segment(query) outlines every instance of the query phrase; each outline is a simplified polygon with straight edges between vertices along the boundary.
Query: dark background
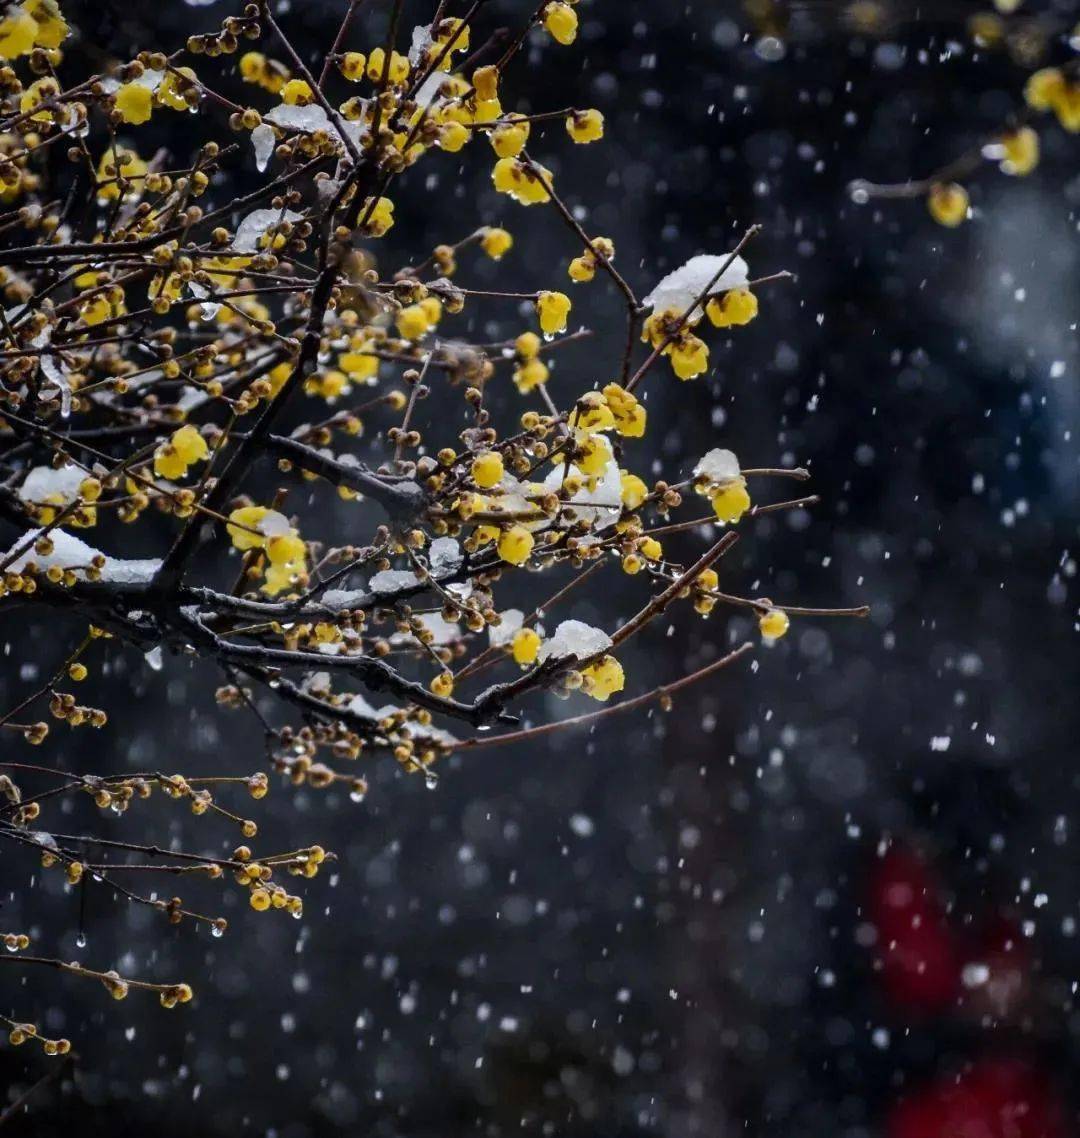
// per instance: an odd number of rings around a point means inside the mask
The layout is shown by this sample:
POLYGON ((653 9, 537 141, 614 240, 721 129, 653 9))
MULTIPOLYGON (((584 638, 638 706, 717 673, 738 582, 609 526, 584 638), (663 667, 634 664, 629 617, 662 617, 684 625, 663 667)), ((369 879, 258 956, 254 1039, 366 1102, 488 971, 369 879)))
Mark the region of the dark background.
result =
MULTIPOLYGON (((1025 1062, 1066 1096, 1065 1134, 1076 1134, 1077 1007, 1076 644, 1078 211, 1077 141, 1046 122, 1042 164, 1029 179, 1007 179, 990 162, 969 184, 976 217, 956 232, 937 228, 918 201, 852 205, 848 182, 922 176, 1000 125, 1019 104, 1032 28, 1062 33, 1080 18, 1076 2, 1027 3, 1012 49, 977 50, 964 29, 977 4, 884 4, 877 34, 854 31, 851 5, 584 0, 579 44, 561 50, 539 35, 506 82, 522 109, 598 105, 608 121, 603 145, 572 149, 558 124, 529 144, 593 231, 615 239, 619 265, 642 291, 697 251, 724 252, 751 221, 765 226, 748 255, 754 276, 788 267, 799 279, 763 292, 761 318, 729 339, 712 336, 712 372, 690 385, 658 372, 647 384, 651 443, 667 466, 685 473, 709 446, 732 446, 746 465, 809 464, 821 506, 754 522, 724 566, 732 587, 811 605, 871 603, 869 621, 798 620, 780 646, 680 697, 672 716, 616 718, 603 732, 453 760, 435 791, 378 767, 367 803, 276 788, 264 803, 282 840, 324 842, 342 863, 308 885, 302 924, 221 908, 222 889, 206 887, 207 906, 231 917, 232 933, 218 942, 188 927, 176 934, 90 890, 66 900, 46 877, 3 916, 60 933, 59 956, 194 981, 198 1003, 168 1014, 135 994, 119 1006, 78 984, 40 984, 18 1006, 77 1041, 76 1085, 9 1124, 12 1134, 274 1134, 284 1138, 349 1135, 761 1135, 852 1138, 881 1134, 900 1094, 993 1055, 1025 1062), (866 906, 873 867, 890 841, 922 850, 964 936, 1006 920, 1022 942, 1025 995, 1004 1014, 924 1013, 887 996, 867 946, 866 906)), ((71 768, 259 769, 249 723, 213 708, 213 678, 174 660, 158 674, 117 653, 105 686, 126 706, 106 731, 58 753, 71 768)), ((494 195, 478 152, 433 158, 443 205, 431 208, 420 173, 395 196, 409 249, 462 235, 478 223, 505 221, 518 243, 497 274, 472 262, 460 279, 549 287, 575 250, 555 220, 494 195)), ((86 35, 121 57, 151 40, 169 49, 231 8, 100 3, 65 4, 86 35)), ((702 663, 748 628, 718 613, 705 624, 680 612, 625 661, 634 692, 702 663)), ((575 291, 575 314, 598 335, 562 356, 552 378, 556 398, 610 378, 623 336, 617 298, 600 283, 575 291)), ((281 21, 310 57, 328 46, 340 4, 295 1, 281 21)), ((2 631, 16 658, 62 659, 67 640, 35 639, 20 614, 2 631)), ((12 1098, 44 1069, 24 1051, 0 1051, 0 1077, 12 1098)), ((354 44, 381 38, 386 4, 370 0, 354 44)), ((491 3, 490 27, 521 20, 532 1, 491 3)), ((573 611, 584 620, 634 602, 617 592, 573 611)), ((5 899, 26 868, 3 851, 0 894, 5 899)), ((5 704, 28 690, 11 663, 4 677, 5 704)), ((249 166, 216 191, 220 199, 253 176, 249 166)), ((1050 37, 1049 58, 1068 57, 1062 39, 1050 37)), ((411 0, 407 28, 431 7, 411 0)), ((511 335, 520 321, 475 327, 511 335)))

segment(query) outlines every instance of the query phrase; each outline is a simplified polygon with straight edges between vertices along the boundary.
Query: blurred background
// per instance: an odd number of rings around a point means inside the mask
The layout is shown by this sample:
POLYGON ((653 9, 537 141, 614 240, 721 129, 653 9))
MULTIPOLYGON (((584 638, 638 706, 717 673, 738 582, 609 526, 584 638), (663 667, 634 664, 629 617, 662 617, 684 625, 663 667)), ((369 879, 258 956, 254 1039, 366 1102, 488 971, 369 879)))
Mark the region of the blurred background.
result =
MULTIPOLYGON (((79 1040, 74 1083, 7 1125, 14 1134, 368 1136, 772 1136, 788 1138, 1060 1138, 1078 1133, 1077 919, 1080 915, 1076 554, 1080 513, 1077 320, 1080 315, 1078 140, 1045 121, 1042 164, 1025 180, 1002 176, 991 161, 968 183, 975 216, 957 231, 936 227, 919 200, 852 203, 848 183, 922 177, 1003 125, 1035 65, 1068 59, 1077 0, 1027 0, 1006 17, 986 3, 842 0, 582 0, 579 43, 565 50, 538 34, 504 84, 515 110, 597 105, 608 122, 602 145, 572 148, 559 123, 529 144, 593 233, 614 238, 619 266, 642 293, 694 253, 727 251, 751 221, 765 228, 747 254, 753 277, 789 268, 798 279, 763 291, 761 318, 729 338, 711 336, 713 370, 693 384, 657 372, 646 386, 654 457, 684 475, 710 446, 732 447, 746 465, 807 464, 819 507, 755 519, 723 566, 730 587, 806 605, 872 604, 868 621, 796 620, 786 640, 679 697, 673 714, 618 716, 601 729, 453 759, 435 790, 380 765, 366 801, 274 787, 263 834, 337 849, 341 864, 308 884, 304 922, 270 920, 222 902, 236 894, 208 884, 206 905, 232 922, 222 941, 186 926, 175 932, 89 888, 66 897, 48 874, 20 898, 25 869, 7 849, 0 864, 5 927, 23 920, 56 937, 60 957, 195 982, 198 1003, 169 1014, 136 996, 114 1005, 101 990, 29 976, 19 1011, 79 1040)), ((265 764, 248 722, 212 706, 216 679, 173 659, 158 673, 117 651, 99 691, 105 706, 126 706, 105 731, 54 752, 71 769, 259 769, 265 764)), ((389 256, 461 236, 479 223, 506 223, 518 242, 502 265, 463 265, 462 284, 550 288, 577 249, 554 219, 493 194, 485 160, 443 154, 401 187, 389 256), (432 166, 443 206, 429 207, 432 166)), ((119 58, 151 43, 171 50, 237 5, 68 0, 63 6, 90 41, 119 58)), ((752 630, 719 610, 706 623, 679 611, 625 659, 633 692, 700 665, 752 630)), ((560 355, 551 380, 556 398, 611 378, 624 331, 619 300, 600 280, 574 292, 575 315, 597 335, 560 355)), ((309 59, 326 52, 341 0, 293 0, 280 19, 309 59)), ((157 803, 157 819, 117 821, 129 839, 166 824, 196 843, 236 843, 157 803)), ((1 632, 22 660, 32 636, 44 671, 66 648, 16 615, 1 632)), ((38 1057, 0 1050, 0 1086, 11 1100, 42 1073, 38 1057)), ((638 592, 618 587, 572 610, 584 621, 631 611, 638 592)), ((366 48, 385 27, 387 0, 368 0, 353 45, 366 48)), ((521 330, 522 315, 495 309, 471 326, 489 340, 521 330)), ((533 0, 494 0, 483 15, 492 28, 526 19, 533 0)), ((214 191, 222 202, 255 177, 249 162, 214 191)), ((4 705, 25 693, 30 676, 7 666, 4 705)), ((428 19, 430 3, 407 0, 405 27, 428 19)), ((690 558, 703 536, 688 534, 672 552, 690 558)), ((505 414, 521 410, 507 383, 505 414)), ((553 701, 546 714, 585 710, 553 701)))

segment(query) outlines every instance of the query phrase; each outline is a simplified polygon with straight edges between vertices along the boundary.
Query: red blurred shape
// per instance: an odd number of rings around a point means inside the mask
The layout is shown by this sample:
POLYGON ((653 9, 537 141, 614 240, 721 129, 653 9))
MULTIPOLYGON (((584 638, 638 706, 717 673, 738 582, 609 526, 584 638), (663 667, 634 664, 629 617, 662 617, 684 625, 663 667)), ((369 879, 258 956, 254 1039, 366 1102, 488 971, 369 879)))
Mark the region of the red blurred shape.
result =
POLYGON ((883 981, 890 998, 903 1009, 918 1013, 938 1012, 953 1004, 960 988, 961 951, 940 905, 937 880, 921 858, 908 847, 895 846, 877 863, 870 886, 869 913, 877 931, 877 952, 883 981))
POLYGON ((887 1126, 887 1138, 1066 1138, 1065 1113, 1061 1102, 1044 1077, 1022 1060, 981 1060, 958 1078, 939 1079, 892 1107, 887 1126))

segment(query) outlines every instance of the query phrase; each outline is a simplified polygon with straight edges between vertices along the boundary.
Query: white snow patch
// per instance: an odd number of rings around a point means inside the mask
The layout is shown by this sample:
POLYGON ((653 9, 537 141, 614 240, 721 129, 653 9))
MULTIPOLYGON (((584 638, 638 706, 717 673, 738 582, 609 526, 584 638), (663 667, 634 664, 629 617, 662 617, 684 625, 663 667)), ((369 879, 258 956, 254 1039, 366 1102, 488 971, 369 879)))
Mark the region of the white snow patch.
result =
POLYGON ((418 581, 416 574, 411 571, 388 569, 376 573, 370 580, 370 589, 377 594, 393 593, 416 585, 418 581))
POLYGON ((364 590, 329 589, 321 596, 321 603, 333 610, 351 609, 359 606, 366 602, 369 596, 364 590))
POLYGON ((35 504, 51 504, 66 505, 74 501, 78 496, 81 483, 87 476, 83 470, 70 462, 57 470, 49 466, 40 466, 33 468, 17 491, 17 497, 23 502, 35 504))
POLYGON ((721 485, 738 480, 741 476, 741 472, 739 462, 735 454, 730 450, 715 448, 705 454, 694 468, 693 473, 694 477, 705 477, 710 483, 721 485))
MULTIPOLYGON (((710 283, 731 255, 702 254, 692 258, 682 266, 663 278, 642 303, 658 312, 673 310, 679 313, 685 312, 709 286, 710 293, 721 292, 744 286, 748 280, 748 266, 743 258, 736 256, 714 284, 710 283)), ((695 314, 700 315, 700 307, 695 314)))
POLYGON ((551 637, 541 645, 538 655, 538 661, 543 662, 549 659, 586 659, 603 652, 611 646, 612 640, 604 631, 578 620, 570 619, 560 623, 551 637))
POLYGON ((30 563, 43 570, 53 567, 80 571, 90 566, 95 557, 104 557, 105 563, 100 573, 100 580, 116 584, 133 585, 149 583, 160 567, 162 561, 155 559, 119 559, 102 553, 77 537, 59 529, 50 530, 47 535, 54 545, 52 551, 44 555, 38 553, 33 546, 42 529, 27 531, 2 557, 4 561, 17 549, 24 550, 6 567, 13 572, 20 572, 30 563))
POLYGON ((492 647, 502 647, 509 643, 522 626, 524 619, 524 612, 519 609, 512 608, 503 611, 500 615, 501 623, 496 626, 492 625, 488 627, 489 640, 492 647))

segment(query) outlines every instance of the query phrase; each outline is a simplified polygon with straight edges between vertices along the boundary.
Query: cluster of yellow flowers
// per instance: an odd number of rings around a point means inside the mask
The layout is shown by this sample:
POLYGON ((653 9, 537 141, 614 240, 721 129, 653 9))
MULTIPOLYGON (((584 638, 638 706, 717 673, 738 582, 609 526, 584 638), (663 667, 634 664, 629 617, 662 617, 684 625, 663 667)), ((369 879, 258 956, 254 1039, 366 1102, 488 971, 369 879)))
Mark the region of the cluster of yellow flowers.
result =
POLYGON ((193 425, 188 424, 174 432, 170 438, 159 445, 154 454, 154 472, 164 478, 176 480, 184 477, 192 465, 203 461, 209 456, 209 449, 204 438, 193 425))
POLYGON ((57 50, 70 31, 61 13, 57 0, 23 0, 21 4, 8 6, 7 13, 0 21, 0 59, 12 60, 30 53, 37 47, 57 50))
MULTIPOLYGON (((708 345, 693 332, 701 317, 701 311, 697 309, 688 319, 684 310, 667 309, 652 313, 643 324, 642 338, 669 358, 675 375, 682 380, 693 379, 707 371, 709 356, 708 345)), ((749 289, 740 287, 709 298, 703 309, 713 327, 725 328, 747 324, 758 315, 758 301, 749 289)))
POLYGON ((1024 92, 1027 105, 1036 111, 1052 111, 1063 128, 1070 133, 1077 133, 1080 129, 1080 81, 1074 72, 1068 76, 1061 68, 1049 67, 1037 71, 1028 79, 1024 92))
MULTIPOLYGON (((0 56, 19 59, 0 93, 18 125, 0 140, 0 187, 19 246, 0 249, 0 285, 5 299, 0 426, 17 441, 4 486, 28 528, 1 559, 0 592, 86 614, 91 631, 39 695, 61 728, 105 725, 106 714, 61 689, 89 678, 83 648, 138 649, 155 668, 170 654, 212 659, 224 674, 218 704, 258 718, 269 774, 79 776, 57 793, 119 816, 160 790, 161 808, 229 824, 254 845, 259 825, 228 808, 228 786, 261 801, 274 774, 291 784, 363 798, 369 785, 353 763, 384 754, 433 785, 441 758, 505 734, 458 738, 440 723, 507 724, 515 701, 540 690, 607 703, 627 686, 622 644, 674 605, 708 616, 719 603, 753 613, 766 643, 786 634, 790 614, 779 603, 721 592, 718 559, 737 537, 728 530, 755 514, 748 478, 806 476, 804 471, 741 468, 731 451, 711 451, 691 473, 645 477, 633 446, 650 428, 645 379, 658 360, 688 380, 709 369, 704 329, 733 330, 757 318, 760 286, 738 254, 697 256, 640 300, 610 238, 592 235, 528 146, 593 144, 605 135, 598 108, 515 111, 503 89, 509 63, 528 42, 553 52, 579 35, 577 4, 549 0, 492 63, 495 40, 468 54, 485 6, 414 29, 407 55, 400 43, 353 50, 349 18, 319 75, 308 70, 269 6, 250 2, 175 53, 145 51, 65 90, 55 66, 68 28, 54 0, 28 0, 2 9, 0 56), (414 220, 395 180, 423 158, 437 166, 477 141, 496 191, 566 230, 565 253, 513 291, 469 287, 475 262, 496 279, 515 261, 513 228, 496 213, 456 242, 399 256, 396 241, 414 220), (604 568, 627 574, 647 597, 640 612, 610 633, 571 618, 551 624, 548 611, 571 594, 566 582, 548 599, 542 581, 604 568), (625 302, 624 357, 576 379, 574 302, 555 285, 563 268, 574 286, 604 283, 625 302), (153 509, 170 534, 156 559, 104 554, 71 531, 91 527, 104 548, 153 509), (70 184, 54 143, 70 134, 67 157, 87 191, 85 240, 75 240, 65 209, 70 184), (518 313, 496 342, 472 342, 488 301, 518 313), (180 147, 152 151, 171 124, 183 121, 189 166, 175 169, 180 147), (234 168, 254 165, 263 181, 233 201, 234 168), (344 534, 328 532, 327 490, 346 502, 344 534), (684 560, 682 547, 715 524, 713 547, 684 560), (198 583, 204 546, 218 555, 213 586, 198 583), (189 147, 192 122, 232 139, 189 147), (530 599, 530 615, 504 607, 511 581, 530 599), (508 682, 474 687, 474 677, 491 667, 514 673, 508 682), (697 495, 709 503, 704 517, 672 518, 697 495), (278 724, 258 694, 299 724, 278 724)), ((273 877, 315 877, 330 856, 317 844, 270 856, 242 844, 227 858, 178 851, 169 872, 240 886, 251 910, 303 914, 303 902, 273 877)), ((60 842, 40 846, 40 861, 73 889, 120 877, 121 859, 101 865, 60 842)), ((192 1000, 188 984, 157 985, 68 965, 119 999, 144 987, 169 1008, 192 1000)), ((23 833, 50 804, 0 779, 0 820, 23 833)), ((179 896, 126 894, 174 922, 200 920, 221 936, 227 922, 186 909, 179 896)), ((2 722, 36 745, 50 734, 46 722, 2 722)), ((1008 140, 1002 160, 1020 173, 1025 156, 1008 140)), ((588 713, 631 710, 660 690, 588 713)), ((22 953, 25 937, 7 933, 4 946, 22 953)), ((148 849, 113 842, 141 860, 148 849)))
POLYGON ((263 506, 251 505, 236 508, 230 514, 227 530, 234 548, 244 552, 257 550, 265 555, 267 563, 263 591, 273 596, 289 589, 303 587, 307 579, 307 547, 295 529, 281 513, 263 506))
MULTIPOLYGON (((1037 71, 1029 77, 1024 89, 1024 99, 1032 112, 1052 111, 1061 127, 1070 133, 1080 132, 1080 84, 1075 75, 1057 67, 1047 67, 1037 71)), ((982 155, 998 162, 1000 172, 1011 176, 1026 176, 1037 168, 1040 158, 1040 141, 1038 133, 1032 126, 1024 124, 1009 129, 995 136, 988 145, 982 148, 982 155)), ((970 216, 970 199, 967 190, 959 182, 931 177, 926 193, 926 202, 929 214, 941 225, 952 229, 960 225, 970 216)))

